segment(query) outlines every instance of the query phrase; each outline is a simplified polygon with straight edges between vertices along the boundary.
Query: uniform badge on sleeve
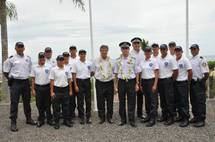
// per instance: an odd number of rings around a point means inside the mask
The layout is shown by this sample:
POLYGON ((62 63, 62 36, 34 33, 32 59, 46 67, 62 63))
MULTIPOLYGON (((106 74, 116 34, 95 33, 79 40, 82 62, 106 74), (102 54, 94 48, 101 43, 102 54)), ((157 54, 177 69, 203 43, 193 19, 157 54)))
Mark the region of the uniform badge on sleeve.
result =
POLYGON ((204 61, 202 64, 203 67, 206 67, 207 65, 206 61, 205 63, 204 61))

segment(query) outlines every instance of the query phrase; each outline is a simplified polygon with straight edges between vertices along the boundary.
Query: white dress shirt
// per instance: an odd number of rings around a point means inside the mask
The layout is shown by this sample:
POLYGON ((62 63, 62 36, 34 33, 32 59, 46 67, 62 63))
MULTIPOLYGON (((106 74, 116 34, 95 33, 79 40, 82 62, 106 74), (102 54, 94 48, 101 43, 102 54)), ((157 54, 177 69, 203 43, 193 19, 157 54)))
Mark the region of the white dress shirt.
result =
POLYGON ((84 62, 83 62, 79 60, 73 64, 72 67, 72 73, 75 73, 76 74, 76 78, 79 79, 87 79, 91 77, 92 68, 92 64, 91 62, 87 60, 84 62))
POLYGON ((188 80, 188 70, 191 70, 192 68, 190 61, 185 57, 183 55, 178 61, 177 59, 178 69, 178 75, 176 81, 184 81, 188 80))
POLYGON ((156 59, 151 58, 149 59, 145 60, 147 59, 145 59, 140 62, 141 76, 142 79, 151 79, 155 78, 155 70, 158 70, 159 68, 159 66, 156 60, 156 59))
POLYGON ((51 69, 50 67, 45 65, 42 66, 38 64, 36 66, 35 64, 32 68, 31 75, 31 77, 35 77, 35 84, 40 85, 46 85, 50 83, 49 77, 50 73, 50 69, 51 69))

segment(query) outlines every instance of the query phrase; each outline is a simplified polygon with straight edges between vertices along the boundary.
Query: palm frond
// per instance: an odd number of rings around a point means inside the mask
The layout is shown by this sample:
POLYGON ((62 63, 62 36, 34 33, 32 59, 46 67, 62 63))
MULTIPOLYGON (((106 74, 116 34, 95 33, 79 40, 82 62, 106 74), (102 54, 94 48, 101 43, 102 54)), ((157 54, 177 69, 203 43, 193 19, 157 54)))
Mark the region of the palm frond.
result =
MULTIPOLYGON (((85 5, 84 0, 73 0, 73 4, 74 3, 76 7, 81 8, 81 10, 85 11, 85 5)), ((59 0, 61 2, 64 0, 59 0)))
POLYGON ((17 10, 15 4, 12 3, 7 1, 6 3, 6 7, 7 17, 11 20, 17 20, 18 19, 18 15, 17 10))

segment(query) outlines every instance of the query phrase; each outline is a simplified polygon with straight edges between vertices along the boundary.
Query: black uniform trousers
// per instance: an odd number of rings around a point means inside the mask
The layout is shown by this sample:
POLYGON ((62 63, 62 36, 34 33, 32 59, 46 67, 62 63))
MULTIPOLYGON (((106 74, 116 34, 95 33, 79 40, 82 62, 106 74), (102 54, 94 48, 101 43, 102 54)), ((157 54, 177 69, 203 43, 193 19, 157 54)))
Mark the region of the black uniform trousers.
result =
POLYGON ((96 89, 97 99, 98 115, 101 119, 105 119, 105 112, 106 114, 105 108, 105 104, 107 104, 107 115, 106 113, 107 119, 112 119, 113 112, 113 108, 114 92, 114 84, 113 80, 106 82, 102 82, 98 80, 96 80, 96 85, 95 83, 96 89))
POLYGON ((36 104, 39 114, 38 121, 39 121, 43 122, 45 118, 45 114, 48 121, 52 120, 51 107, 51 103, 50 88, 50 84, 44 85, 37 85, 36 83, 35 87, 36 95, 36 104))
POLYGON ((143 92, 143 93, 145 97, 145 107, 147 116, 151 119, 155 119, 157 115, 157 109, 158 109, 157 105, 157 101, 158 95, 157 97, 157 92, 152 92, 152 89, 155 79, 142 79, 141 81, 141 85, 143 92))
POLYGON ((137 91, 136 95, 137 93, 136 99, 137 97, 137 115, 138 117, 142 117, 143 115, 143 94, 140 90, 138 91, 137 91))
POLYGON ((62 107, 63 118, 64 120, 68 120, 69 118, 69 109, 68 111, 69 105, 69 89, 68 85, 67 87, 56 87, 55 85, 54 90, 55 96, 53 100, 52 101, 53 112, 54 120, 55 122, 59 122, 60 117, 61 113, 61 109, 62 107))
POLYGON ((79 88, 79 91, 77 97, 78 106, 79 116, 82 120, 83 119, 86 117, 88 120, 91 116, 91 85, 90 78, 88 79, 77 79, 77 84, 79 88), (86 106, 84 110, 84 101, 86 106), (86 108, 86 112, 85 110, 86 108))
POLYGON ((173 81, 173 85, 174 87, 173 91, 174 97, 174 115, 176 118, 179 114, 179 110, 180 104, 179 102, 181 101, 178 99, 180 99, 176 92, 177 91, 175 85, 176 87, 176 81, 173 81))
MULTIPOLYGON (((70 96, 69 103, 69 115, 70 119, 74 118, 75 116, 75 111, 77 104, 76 106, 77 102, 76 104, 77 100, 77 94, 75 90, 74 83, 73 81, 72 83, 72 88, 73 94, 74 95, 70 96)), ((79 114, 78 115, 79 117, 79 114)))
POLYGON ((204 121, 206 118, 206 86, 205 81, 196 81, 192 80, 191 82, 190 89, 190 99, 192 107, 192 112, 197 121, 204 121))
POLYGON ((132 79, 126 80, 119 79, 118 84, 119 103, 119 113, 122 122, 126 122, 127 119, 126 114, 126 97, 127 95, 127 100, 128 114, 128 118, 130 122, 134 122, 135 120, 135 115, 136 99, 136 94, 135 89, 136 79, 132 79))
POLYGON ((173 85, 173 79, 171 78, 165 78, 163 79, 159 79, 158 85, 158 89, 160 96, 160 103, 162 112, 162 116, 166 119, 175 117, 174 116, 174 102, 173 85))
POLYGON ((27 119, 31 119, 31 109, 30 102, 31 98, 30 87, 29 80, 27 79, 23 80, 17 79, 12 79, 10 89, 10 99, 11 103, 10 108, 10 118, 12 121, 16 121, 18 112, 18 107, 20 96, 22 95, 23 104, 24 108, 24 112, 27 119))
POLYGON ((177 105, 178 103, 177 107, 179 115, 179 117, 180 117, 184 120, 189 120, 190 115, 189 114, 189 107, 188 92, 188 81, 175 81, 174 86, 174 91, 176 97, 177 95, 177 102, 178 100, 177 105))

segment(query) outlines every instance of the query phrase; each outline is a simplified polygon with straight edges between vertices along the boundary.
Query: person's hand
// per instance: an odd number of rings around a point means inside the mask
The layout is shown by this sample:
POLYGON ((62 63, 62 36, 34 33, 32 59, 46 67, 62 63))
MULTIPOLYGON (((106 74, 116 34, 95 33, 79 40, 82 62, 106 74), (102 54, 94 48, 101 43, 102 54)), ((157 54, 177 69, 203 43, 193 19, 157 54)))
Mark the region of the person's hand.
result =
POLYGON ((73 95, 72 91, 70 91, 69 94, 71 97, 73 95))
POLYGON ((35 98, 36 94, 35 89, 33 89, 32 92, 32 96, 34 96, 35 98))
POLYGON ((135 91, 138 92, 140 88, 139 89, 139 84, 137 82, 135 86, 135 91))
POLYGON ((79 88, 76 84, 75 86, 75 90, 78 94, 79 90, 79 88))
POLYGON ((158 86, 154 85, 152 87, 152 91, 154 94, 157 90, 157 87, 158 86))
POLYGON ((142 93, 143 91, 143 89, 141 85, 139 85, 139 89, 142 93))

